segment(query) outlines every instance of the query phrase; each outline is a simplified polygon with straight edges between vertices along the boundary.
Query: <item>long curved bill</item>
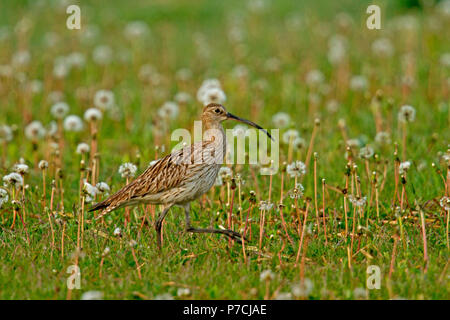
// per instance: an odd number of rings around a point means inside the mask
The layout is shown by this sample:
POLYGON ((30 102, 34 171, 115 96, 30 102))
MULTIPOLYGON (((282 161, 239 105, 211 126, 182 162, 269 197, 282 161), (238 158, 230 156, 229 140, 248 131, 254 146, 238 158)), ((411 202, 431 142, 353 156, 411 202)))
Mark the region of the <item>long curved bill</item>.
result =
POLYGON ((271 135, 263 128, 255 123, 249 120, 241 118, 232 114, 228 112, 227 115, 228 119, 233 119, 237 121, 241 122, 254 127, 262 131, 267 134, 268 137, 273 141, 275 141, 271 135))

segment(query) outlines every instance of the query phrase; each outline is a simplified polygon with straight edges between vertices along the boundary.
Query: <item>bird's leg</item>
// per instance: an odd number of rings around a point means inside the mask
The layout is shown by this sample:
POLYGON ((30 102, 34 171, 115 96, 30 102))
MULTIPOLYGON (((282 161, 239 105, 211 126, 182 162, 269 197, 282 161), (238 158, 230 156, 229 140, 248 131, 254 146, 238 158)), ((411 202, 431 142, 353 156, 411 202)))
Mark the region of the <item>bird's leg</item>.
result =
POLYGON ((185 215, 186 227, 186 232, 199 233, 210 233, 223 234, 231 238, 236 240, 240 243, 243 236, 239 233, 236 232, 232 230, 224 229, 200 228, 195 228, 191 226, 190 221, 190 205, 189 203, 184 206, 185 215))
POLYGON ((161 212, 155 224, 155 228, 157 233, 157 243, 159 248, 161 249, 161 233, 162 223, 169 210, 172 206, 173 205, 169 205, 161 212))

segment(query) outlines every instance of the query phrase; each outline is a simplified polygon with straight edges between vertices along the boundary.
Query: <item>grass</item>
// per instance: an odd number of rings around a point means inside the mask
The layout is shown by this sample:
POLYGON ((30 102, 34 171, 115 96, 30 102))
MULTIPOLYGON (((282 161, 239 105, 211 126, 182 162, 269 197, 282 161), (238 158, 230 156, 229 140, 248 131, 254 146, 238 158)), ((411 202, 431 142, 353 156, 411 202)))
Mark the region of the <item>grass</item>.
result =
MULTIPOLYGON (((79 299, 85 291, 101 291, 105 299, 151 299, 171 296, 180 299, 274 299, 287 292, 296 299, 448 299, 448 214, 438 203, 447 193, 449 162, 444 159, 450 142, 449 67, 439 62, 443 54, 449 52, 449 21, 435 8, 408 8, 381 0, 383 30, 372 31, 365 28, 367 1, 270 1, 268 9, 253 13, 243 1, 135 1, 132 6, 121 1, 82 1, 82 31, 65 29, 66 12, 51 2, 3 1, 0 22, 10 28, 10 36, 1 40, 0 65, 8 65, 19 48, 31 52, 30 64, 14 67, 12 77, 0 76, 0 124, 12 126, 14 139, 1 147, 5 155, 0 171, 4 177, 22 157, 29 166, 24 196, 21 188, 15 191, 18 204, 9 202, 0 207, 0 299, 79 299), (62 136, 37 140, 35 146, 24 134, 24 128, 34 119, 47 125, 52 121, 50 92, 62 91, 71 113, 82 117, 85 110, 93 106, 93 94, 102 88, 114 92, 117 110, 105 112, 98 131, 99 180, 107 182, 114 192, 126 184, 117 171, 123 162, 133 162, 141 173, 152 159, 167 153, 178 141, 170 141, 170 132, 178 128, 191 129, 203 110, 194 97, 204 78, 218 77, 227 96, 227 110, 273 129, 272 116, 281 110, 291 116, 291 125, 280 130, 280 138, 289 129, 297 129, 307 146, 292 152, 292 160, 306 161, 308 150, 311 157, 306 174, 301 179, 305 194, 295 202, 289 195, 296 185, 286 172, 289 143, 280 144, 280 170, 271 177, 258 175, 249 165, 229 167, 244 180, 240 192, 234 189, 233 218, 235 230, 242 229, 249 211, 251 236, 245 248, 217 235, 192 235, 184 232, 184 213, 177 207, 165 218, 163 250, 158 251, 153 223, 161 208, 156 206, 130 208, 130 221, 124 226, 125 209, 110 213, 102 223, 93 220, 93 214, 84 211, 83 250, 77 251, 83 193, 79 193, 81 156, 74 151, 80 142, 92 143, 88 124, 82 132, 64 132, 62 136), (65 78, 57 79, 52 72, 55 58, 79 51, 87 57, 84 67, 71 70, 65 78), (158 108, 180 91, 189 93, 193 99, 180 107, 180 116, 163 124, 157 117, 158 108), (346 59, 335 66, 328 61, 329 39, 338 33, 347 40, 346 59), (142 20, 150 27, 150 34, 136 41, 122 35, 127 21, 142 20), (92 60, 92 50, 103 43, 113 48, 114 61, 103 67, 92 60), (372 43, 381 36, 391 40, 395 53, 387 59, 372 52, 372 43), (417 113, 414 121, 407 124, 406 141, 398 117, 401 105, 412 105, 417 113), (367 266, 378 265, 381 272, 380 290, 366 288, 367 266), (81 268, 81 289, 67 290, 68 267, 75 264, 81 268), (138 75, 143 64, 153 65, 160 81, 142 82, 138 75), (350 89, 349 79, 354 75, 365 75, 369 85, 361 91, 350 89), (307 83, 308 72, 318 69, 326 79, 317 89, 307 83), (101 34, 89 43, 81 39, 88 25, 97 25, 101 34), (260 201, 270 201, 275 205, 264 214, 264 231, 260 249, 261 216, 260 201), (42 172, 36 166, 41 159, 47 160, 45 206, 43 201, 42 172), (24 16, 31 22, 29 30, 23 33, 11 31, 24 16), (390 132, 391 142, 382 146, 374 141, 377 132, 390 132), (403 182, 398 172, 399 163, 407 160, 412 162, 403 182), (50 145, 53 140, 64 145, 60 164, 50 145), (42 80, 43 89, 32 93, 25 84, 34 79, 42 80), (179 81, 175 72, 187 67, 193 75, 188 81, 179 81), (358 156, 360 149, 367 145, 376 153, 366 161, 358 156), (54 47, 44 45, 50 31, 60 35, 54 47), (242 64, 249 71, 245 78, 236 77, 233 69, 242 64), (368 200, 359 208, 349 201, 351 197, 366 196, 368 200), (18 216, 11 230, 15 207, 26 218, 26 231, 18 216), (229 40, 232 26, 242 33, 242 41, 229 40), (271 281, 261 281, 260 275, 265 269, 274 272, 271 281), (278 57, 279 68, 267 70, 268 59, 278 57), (55 181, 53 206, 50 210, 52 181, 55 181), (283 194, 283 223, 279 206, 282 188, 283 194), (188 295, 178 295, 178 288, 189 288, 188 295), (412 32, 403 17, 412 16, 412 32), (335 109, 326 106, 335 99, 340 105, 335 109), (113 235, 120 226, 121 236, 113 235), (309 147, 314 129, 316 137, 309 147), (111 251, 102 257, 106 246, 111 251), (307 290, 295 288, 302 284, 307 290)), ((226 226, 231 203, 231 179, 207 193, 207 198, 193 203, 191 220, 194 226, 226 226)), ((10 200, 14 197, 12 187, 6 187, 10 200)), ((228 129, 236 124, 224 123, 228 129)))

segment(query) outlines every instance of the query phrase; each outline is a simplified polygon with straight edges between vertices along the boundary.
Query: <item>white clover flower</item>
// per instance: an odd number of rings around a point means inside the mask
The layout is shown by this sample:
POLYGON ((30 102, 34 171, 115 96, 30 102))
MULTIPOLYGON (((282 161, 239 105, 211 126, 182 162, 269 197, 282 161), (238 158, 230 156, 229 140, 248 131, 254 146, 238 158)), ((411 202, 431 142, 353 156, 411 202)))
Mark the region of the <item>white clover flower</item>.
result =
POLYGON ((358 207, 364 207, 366 203, 367 199, 367 197, 356 197, 353 195, 349 195, 348 197, 349 201, 355 206, 358 207))
POLYGON ((109 195, 110 189, 110 188, 108 184, 104 182, 100 182, 96 184, 96 187, 99 192, 104 194, 105 196, 109 195))
POLYGON ((192 100, 192 98, 190 94, 185 92, 179 92, 175 95, 174 99, 177 103, 184 104, 185 104, 192 100))
POLYGON ((22 175, 28 174, 29 170, 29 166, 23 163, 17 163, 19 164, 15 164, 13 168, 13 171, 22 175))
POLYGON ((86 291, 88 292, 84 292, 81 297, 81 300, 102 300, 103 298, 103 292, 97 291, 86 291))
POLYGON ((95 63, 99 65, 106 65, 111 63, 113 58, 113 51, 109 46, 105 45, 100 45, 96 47, 95 47, 92 53, 92 58, 95 63))
POLYGON ((399 112, 398 115, 398 120, 405 123, 408 122, 413 122, 415 119, 415 115, 416 113, 415 108, 409 105, 405 105, 401 107, 399 112))
POLYGON ((260 281, 267 282, 265 281, 270 281, 274 280, 275 276, 275 275, 270 269, 266 269, 260 273, 260 281))
POLYGON ((350 81, 350 89, 354 91, 362 91, 366 90, 368 86, 368 82, 366 77, 362 75, 356 75, 352 77, 350 81))
POLYGON ((306 165, 301 161, 296 161, 292 163, 287 165, 287 173, 292 177, 299 177, 305 174, 306 174, 306 165))
POLYGON ((56 102, 51 108, 51 114, 57 119, 63 119, 67 114, 69 110, 69 105, 65 102, 56 102))
POLYGON ((401 162, 399 166, 399 174, 403 174, 407 172, 409 169, 411 165, 411 162, 409 161, 404 161, 406 162, 401 162))
POLYGON ((372 44, 372 51, 376 56, 387 57, 391 57, 394 53, 394 48, 391 41, 387 38, 377 38, 372 44))
POLYGON ((9 198, 8 192, 5 189, 1 188, 0 189, 0 208, 6 203, 8 202, 9 198))
POLYGON ((40 121, 34 121, 30 123, 30 124, 26 126, 25 131, 25 135, 28 139, 33 140, 35 140, 40 139, 44 137, 46 133, 45 129, 40 121))
POLYGON ((186 297, 190 295, 191 293, 190 289, 188 288, 178 288, 177 291, 177 296, 180 297, 186 297))
POLYGON ((285 144, 287 144, 292 143, 295 139, 299 137, 299 133, 297 130, 293 129, 289 129, 283 134, 282 139, 285 144))
POLYGON ((13 138, 13 133, 11 128, 7 125, 0 125, 0 143, 6 142, 10 142, 13 138))
POLYGON ((23 179, 21 175, 15 172, 13 172, 3 177, 4 185, 6 187, 10 186, 16 188, 18 188, 22 186, 23 184, 23 179))
POLYGON ((377 133, 375 137, 375 142, 380 145, 389 145, 391 142, 390 134, 387 132, 381 131, 377 133))
POLYGON ((99 109, 95 108, 90 108, 86 110, 84 114, 84 119, 88 122, 93 122, 98 121, 102 119, 102 113, 99 109))
POLYGON ((120 166, 118 171, 122 178, 130 178, 134 177, 137 171, 137 168, 134 164, 130 163, 125 163, 120 166))
POLYGON ((178 115, 179 111, 179 108, 177 103, 171 101, 167 101, 169 102, 166 102, 159 108, 158 113, 159 116, 164 119, 176 119, 178 115))
POLYGON ((312 281, 310 279, 306 278, 303 280, 303 284, 301 281, 299 284, 295 285, 292 286, 292 294, 297 298, 305 298, 309 296, 312 291, 314 286, 312 281))
POLYGON ((308 86, 316 86, 324 82, 325 78, 322 72, 318 70, 310 70, 306 76, 306 82, 308 86))
POLYGON ((283 112, 277 112, 272 118, 272 122, 276 128, 284 128, 288 126, 289 126, 291 120, 289 115, 287 113, 283 112))
POLYGON ((261 210, 268 211, 272 209, 273 205, 273 203, 266 201, 260 201, 259 208, 261 210))
POLYGON ((114 94, 112 91, 106 90, 100 90, 95 93, 94 100, 94 106, 104 111, 111 108, 115 106, 115 99, 114 94))
POLYGON ((83 122, 79 116, 75 115, 69 115, 64 119, 64 123, 63 124, 65 130, 68 131, 78 132, 83 130, 84 126, 83 122))
POLYGON ((374 152, 373 148, 369 146, 364 146, 366 147, 361 148, 359 152, 359 157, 365 159, 369 159, 373 157, 374 153, 374 152))
POLYGON ((89 152, 90 150, 90 146, 86 143, 82 142, 77 145, 76 152, 78 154, 84 154, 89 152))
POLYGON ((444 210, 449 211, 450 211, 450 197, 445 196, 440 199, 440 205, 444 210))
POLYGON ((46 160, 41 160, 38 165, 38 167, 40 170, 44 170, 48 168, 49 164, 46 160))
POLYGON ((148 34, 149 32, 149 28, 147 24, 143 21, 132 21, 127 24, 124 29, 124 34, 126 37, 133 38, 137 38, 142 37, 148 34))

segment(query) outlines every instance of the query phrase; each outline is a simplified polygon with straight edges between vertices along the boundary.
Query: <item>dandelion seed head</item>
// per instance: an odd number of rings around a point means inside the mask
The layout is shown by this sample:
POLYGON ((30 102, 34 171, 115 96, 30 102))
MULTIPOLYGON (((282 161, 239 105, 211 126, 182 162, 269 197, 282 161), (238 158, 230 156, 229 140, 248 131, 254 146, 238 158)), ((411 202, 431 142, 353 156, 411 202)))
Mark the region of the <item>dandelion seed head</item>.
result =
POLYGON ((103 111, 113 108, 115 105, 115 99, 114 94, 112 91, 106 90, 100 90, 95 93, 94 98, 94 106, 98 108, 103 111))
POLYGON ((411 162, 409 161, 403 161, 405 162, 401 162, 399 166, 399 172, 401 175, 407 172, 409 169, 411 165, 411 162))
POLYGON ((284 128, 288 126, 289 126, 291 120, 289 115, 287 113, 283 112, 277 112, 272 118, 272 122, 276 128, 284 128))
POLYGON ((83 122, 79 116, 75 115, 68 115, 64 120, 63 126, 66 131, 77 132, 79 132, 83 130, 84 126, 83 122))
POLYGON ((0 143, 8 142, 12 141, 13 137, 13 133, 11 127, 10 127, 7 125, 0 125, 0 143))
POLYGON ((293 143, 294 140, 299 137, 299 133, 297 130, 293 129, 290 129, 283 133, 282 139, 285 144, 288 144, 293 143))
POLYGON ((359 157, 363 159, 369 159, 373 157, 374 153, 374 152, 373 148, 369 146, 364 146, 366 147, 361 148, 359 152, 359 157))
POLYGON ((409 105, 405 105, 401 107, 399 112, 398 115, 398 120, 403 123, 412 122, 416 119, 415 118, 416 113, 415 108, 409 105))
POLYGON ((180 297, 186 297, 190 295, 191 293, 190 289, 188 288, 178 288, 177 291, 177 296, 180 297))
POLYGON ((29 172, 29 166, 23 163, 17 163, 19 164, 15 164, 13 168, 13 171, 22 175, 22 176, 28 174, 29 172))
POLYGON ((99 291, 94 291, 88 291, 83 293, 81 297, 81 300, 102 300, 104 295, 103 292, 99 291))
POLYGON ((40 170, 44 170, 48 168, 49 164, 46 160, 41 160, 38 165, 38 166, 40 170))
POLYGON ((313 289, 314 285, 312 281, 308 278, 305 278, 303 281, 298 284, 293 285, 291 288, 292 295, 297 298, 304 298, 308 297, 311 293, 313 289))
POLYGON ((34 121, 32 122, 26 126, 25 131, 25 136, 30 140, 35 140, 40 139, 44 137, 46 133, 46 131, 44 127, 40 121, 34 121))
POLYGON ((295 177, 301 177, 301 176, 306 174, 306 165, 301 161, 296 161, 287 165, 287 166, 286 170, 289 175, 294 178, 295 177))
POLYGON ((22 186, 23 186, 23 179, 21 175, 15 172, 13 172, 3 177, 4 185, 6 187, 11 187, 18 188, 22 186))
POLYGON ((177 103, 171 101, 167 101, 169 102, 166 102, 159 108, 158 113, 159 116, 164 119, 176 119, 178 115, 179 111, 179 107, 177 103))
POLYGON ((9 197, 8 193, 5 189, 1 188, 0 189, 0 208, 9 201, 9 197))
POLYGON ((62 101, 54 104, 51 108, 51 113, 54 118, 59 119, 63 119, 67 114, 69 110, 69 106, 66 102, 62 102, 62 101))
POLYGON ((76 152, 78 154, 84 154, 89 152, 90 150, 90 146, 86 143, 82 142, 77 145, 76 152))
POLYGON ((270 269, 266 269, 260 273, 260 280, 264 282, 269 281, 271 281, 275 279, 275 275, 270 269))
POLYGON ((102 113, 99 109, 95 108, 88 108, 84 114, 84 119, 88 122, 93 122, 98 121, 102 119, 102 113))
POLYGON ((120 166, 118 171, 122 178, 130 178, 134 177, 137 171, 137 166, 131 163, 125 163, 120 166))
POLYGON ((391 142, 391 138, 389 133, 384 131, 381 131, 377 133, 375 137, 375 142, 380 145, 389 145, 391 142))
POLYGON ((108 194, 110 192, 110 188, 108 184, 104 182, 100 182, 96 184, 96 186, 97 190, 101 193, 108 194))

